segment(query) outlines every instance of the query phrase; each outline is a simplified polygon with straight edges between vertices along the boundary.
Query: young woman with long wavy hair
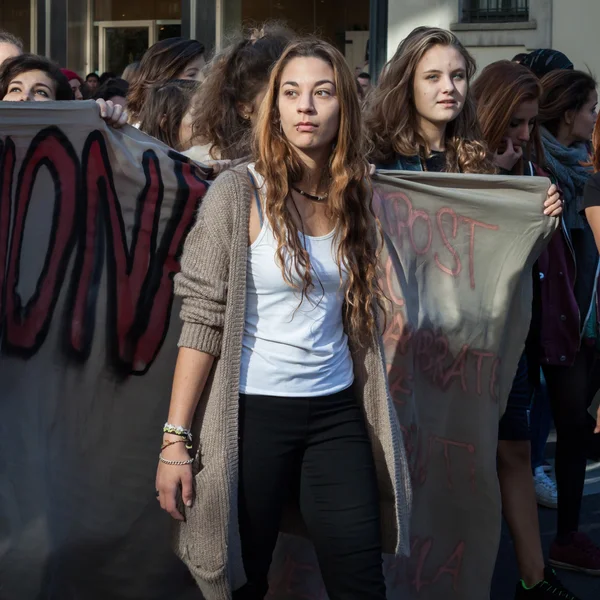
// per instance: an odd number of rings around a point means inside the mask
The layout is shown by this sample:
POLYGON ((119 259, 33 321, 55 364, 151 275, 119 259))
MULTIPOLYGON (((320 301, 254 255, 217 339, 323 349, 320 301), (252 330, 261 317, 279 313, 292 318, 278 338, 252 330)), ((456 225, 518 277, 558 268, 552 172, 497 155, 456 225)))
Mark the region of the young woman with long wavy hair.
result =
POLYGON ((301 520, 314 544, 328 595, 333 600, 386 600, 381 552, 407 553, 409 542, 407 534, 411 491, 401 432, 388 390, 375 310, 381 297, 377 274, 379 237, 371 207, 372 196, 355 80, 340 52, 324 42, 307 40, 291 44, 273 68, 255 129, 253 162, 223 172, 210 188, 186 242, 175 290, 183 301, 183 327, 171 401, 156 480, 157 499, 177 521, 176 550, 189 567, 207 600, 226 598, 233 588, 235 599, 264 599, 268 590, 267 576, 285 509, 292 506, 291 530, 302 531, 301 520), (191 458, 184 445, 192 446, 191 458))
MULTIPOLYGON (((460 172, 465 173, 496 173, 497 169, 483 139, 470 87, 470 83, 476 71, 476 62, 453 33, 439 28, 418 27, 399 45, 395 54, 387 64, 378 85, 370 94, 365 120, 371 143, 371 158, 378 168, 397 170, 460 172)), ((544 214, 556 216, 563 210, 557 188, 551 186, 544 207, 544 214)))
MULTIPOLYGON (((597 117, 597 83, 589 73, 573 70, 560 70, 548 73, 540 80, 544 90, 540 102, 540 122, 545 155, 544 168, 554 176, 564 193, 565 203, 564 221, 573 261, 571 307, 558 312, 555 308, 562 297, 552 293, 553 302, 547 304, 548 319, 553 318, 552 327, 560 331, 573 315, 577 326, 573 334, 566 336, 560 352, 551 354, 544 368, 557 436, 555 463, 558 497, 557 534, 550 549, 549 562, 556 567, 579 571, 586 574, 600 576, 600 550, 584 532, 578 530, 585 481, 588 452, 593 438, 593 424, 587 410, 600 384, 600 371, 597 365, 599 341, 597 305, 599 257, 592 230, 583 210, 590 201, 590 188, 585 191, 593 173, 589 160, 589 147, 597 117)), ((544 279, 544 285, 551 291, 552 280, 544 279)), ((563 280, 568 272, 560 268, 563 280)))
MULTIPOLYGON (((497 465, 504 515, 512 535, 521 577, 516 590, 516 599, 562 598, 576 600, 563 586, 552 569, 545 567, 540 532, 535 489, 531 465, 531 437, 530 416, 535 389, 540 383, 540 371, 542 316, 542 297, 539 265, 564 260, 568 257, 568 245, 559 231, 533 270, 533 282, 534 298, 531 324, 525 348, 509 395, 506 410, 500 422, 497 465)), ((473 94, 484 139, 500 172, 506 175, 549 176, 532 162, 534 158, 543 164, 544 154, 537 117, 542 90, 539 80, 527 67, 511 61, 498 61, 486 67, 473 84, 473 94)), ((562 294, 569 294, 569 280, 564 277, 562 294)))
POLYGON ((378 85, 370 95, 366 116, 367 129, 372 141, 372 160, 381 168, 404 170, 423 170, 474 173, 494 173, 495 170, 481 136, 474 104, 469 89, 470 82, 476 71, 475 61, 453 33, 445 30, 429 27, 418 27, 399 46, 395 54, 387 64, 378 85))

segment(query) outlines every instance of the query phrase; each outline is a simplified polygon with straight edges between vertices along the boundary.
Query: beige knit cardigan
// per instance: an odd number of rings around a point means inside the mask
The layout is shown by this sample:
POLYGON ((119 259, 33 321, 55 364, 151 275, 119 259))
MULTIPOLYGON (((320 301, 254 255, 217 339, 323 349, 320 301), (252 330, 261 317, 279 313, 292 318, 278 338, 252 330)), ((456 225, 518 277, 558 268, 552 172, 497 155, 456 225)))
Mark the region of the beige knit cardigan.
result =
MULTIPOLYGON (((232 591, 245 583, 239 534, 237 501, 238 483, 238 413, 240 362, 245 313, 247 252, 250 209, 254 196, 245 164, 221 174, 211 186, 200 207, 196 222, 186 240, 181 263, 181 272, 175 277, 175 291, 182 299, 181 317, 183 326, 179 344, 217 357, 199 403, 193 423, 195 460, 193 464, 194 484, 194 502, 191 508, 180 506, 186 517, 185 522, 175 522, 174 548, 176 553, 188 566, 206 600, 229 600, 232 591)), ((380 341, 375 338, 368 349, 351 348, 354 363, 356 392, 363 408, 373 449, 380 493, 383 550, 388 553, 408 554, 409 545, 408 532, 411 498, 410 481, 400 428, 388 389, 380 341)), ((297 512, 291 526, 290 531, 300 531, 302 522, 297 512)))

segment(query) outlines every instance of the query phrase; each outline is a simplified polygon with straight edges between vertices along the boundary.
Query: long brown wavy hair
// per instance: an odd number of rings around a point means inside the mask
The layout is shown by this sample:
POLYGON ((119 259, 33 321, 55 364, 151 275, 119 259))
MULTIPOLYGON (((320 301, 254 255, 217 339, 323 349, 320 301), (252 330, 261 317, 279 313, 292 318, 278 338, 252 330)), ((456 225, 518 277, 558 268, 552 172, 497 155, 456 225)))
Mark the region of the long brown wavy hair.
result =
POLYGON ((130 115, 130 122, 136 123, 147 96, 148 91, 152 86, 163 83, 176 78, 189 64, 204 54, 206 47, 199 41, 180 38, 169 38, 160 41, 151 46, 144 54, 137 69, 131 77, 127 100, 127 108, 130 115))
MULTIPOLYGON (((491 64, 485 67, 474 83, 472 89, 473 96, 477 106, 477 112, 483 136, 491 153, 497 152, 500 147, 516 111, 523 102, 538 101, 542 94, 542 87, 538 79, 527 67, 511 61, 503 60, 491 64)), ((536 119, 531 132, 529 141, 524 151, 523 156, 513 169, 514 174, 523 175, 525 161, 535 160, 540 164, 544 164, 544 154, 539 125, 536 119)))
MULTIPOLYGON (((418 130, 418 116, 414 100, 414 79, 418 64, 430 49, 438 45, 452 47, 458 50, 464 59, 469 84, 476 71, 476 62, 454 34, 446 30, 429 27, 418 27, 405 40, 401 42, 394 56, 385 66, 378 85, 371 93, 367 102, 365 120, 368 134, 371 141, 371 160, 379 164, 391 163, 397 154, 404 156, 418 156, 424 149, 427 155, 430 151, 429 145, 418 130)), ((474 103, 469 87, 463 109, 456 119, 446 126, 446 171, 451 172, 478 173, 493 173, 495 170, 482 139, 474 103)))
POLYGON ((214 57, 209 66, 194 111, 193 139, 195 144, 210 145, 209 155, 214 159, 236 159, 248 156, 251 152, 252 138, 251 121, 241 116, 238 107, 239 102, 252 105, 257 96, 268 83, 271 68, 281 56, 286 46, 297 36, 290 30, 278 22, 267 22, 260 27, 243 31, 219 54, 214 57))
POLYGON ((596 90, 597 82, 590 74, 575 70, 555 70, 545 75, 541 80, 543 92, 540 102, 540 108, 539 121, 553 136, 557 136, 561 122, 568 111, 579 111, 588 101, 591 93, 596 90))
POLYGON ((192 80, 174 80, 161 84, 149 88, 146 101, 139 115, 139 129, 166 144, 177 151, 185 151, 188 146, 183 146, 180 137, 180 128, 183 120, 201 86, 200 82, 192 80))
POLYGON ((361 115, 355 80, 342 54, 332 46, 320 40, 307 39, 290 45, 273 68, 269 82, 267 94, 261 108, 254 136, 254 150, 257 171, 263 175, 268 192, 265 212, 277 241, 277 254, 285 281, 291 286, 302 290, 302 299, 314 288, 310 256, 301 241, 297 225, 293 219, 287 202, 291 185, 301 181, 305 167, 297 152, 281 131, 278 101, 282 73, 288 63, 297 58, 318 58, 332 66, 336 92, 340 107, 339 128, 325 175, 330 181, 328 211, 335 224, 334 240, 338 248, 336 258, 342 282, 342 270, 348 271, 348 283, 345 292, 344 318, 349 336, 359 344, 368 343, 376 329, 374 309, 383 297, 378 282, 378 251, 379 247, 376 222, 371 206, 372 190, 368 176, 369 167, 366 157, 361 115))

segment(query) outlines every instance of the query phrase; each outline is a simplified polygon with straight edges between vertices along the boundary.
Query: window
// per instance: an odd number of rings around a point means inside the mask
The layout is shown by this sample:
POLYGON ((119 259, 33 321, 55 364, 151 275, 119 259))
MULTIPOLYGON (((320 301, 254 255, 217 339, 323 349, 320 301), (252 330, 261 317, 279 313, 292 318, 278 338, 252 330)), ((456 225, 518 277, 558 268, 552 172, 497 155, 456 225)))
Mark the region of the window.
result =
POLYGON ((31 19, 31 3, 20 0, 0 0, 0 28, 4 29, 20 38, 23 42, 26 51, 30 51, 31 46, 30 41, 31 19))
POLYGON ((494 22, 520 22, 529 20, 529 0, 463 0, 462 18, 462 22, 471 23, 494 22))

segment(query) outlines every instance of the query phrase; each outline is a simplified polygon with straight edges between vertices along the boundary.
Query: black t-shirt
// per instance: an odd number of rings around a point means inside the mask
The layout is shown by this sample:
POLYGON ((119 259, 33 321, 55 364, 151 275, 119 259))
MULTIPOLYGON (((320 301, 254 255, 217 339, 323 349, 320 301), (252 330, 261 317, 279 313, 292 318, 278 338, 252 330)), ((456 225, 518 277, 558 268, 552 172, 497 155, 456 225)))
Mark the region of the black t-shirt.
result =
POLYGON ((600 206, 600 172, 590 177, 587 182, 584 189, 584 208, 595 206, 600 206))

